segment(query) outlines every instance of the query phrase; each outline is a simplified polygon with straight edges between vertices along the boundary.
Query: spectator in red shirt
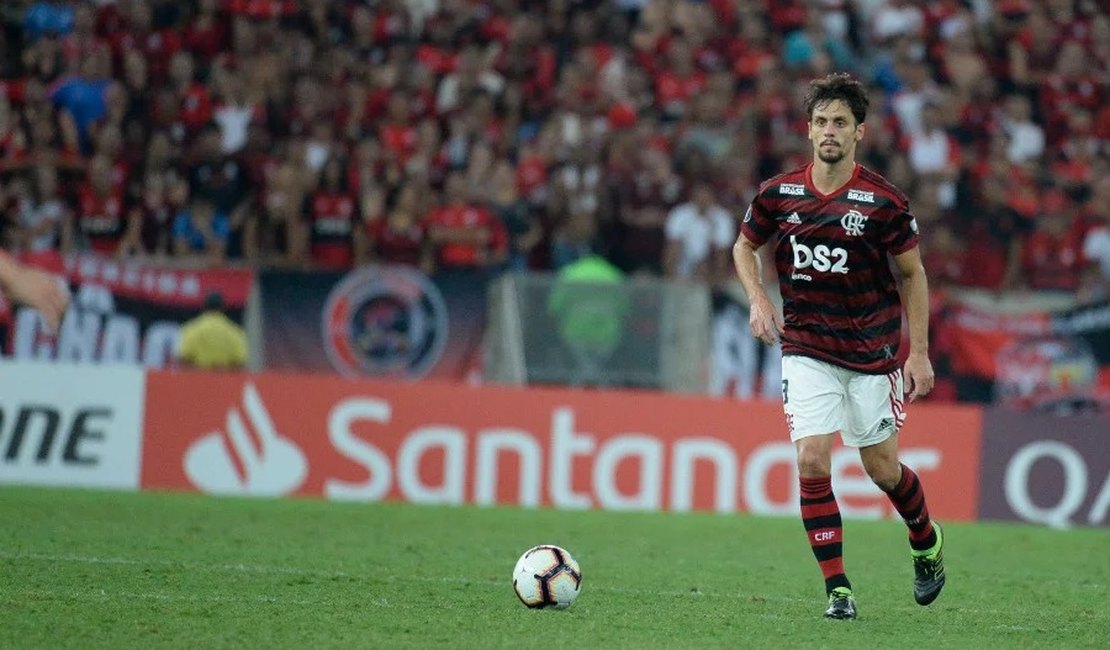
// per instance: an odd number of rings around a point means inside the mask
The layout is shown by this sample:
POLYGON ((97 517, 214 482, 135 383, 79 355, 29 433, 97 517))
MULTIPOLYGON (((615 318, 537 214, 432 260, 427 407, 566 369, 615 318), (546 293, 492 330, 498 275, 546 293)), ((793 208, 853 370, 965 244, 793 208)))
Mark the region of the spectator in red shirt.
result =
POLYGON ((153 24, 153 9, 150 2, 128 2, 128 29, 115 32, 109 36, 116 63, 116 69, 120 68, 119 64, 129 50, 138 50, 149 63, 151 77, 159 81, 165 78, 169 64, 172 64, 172 58, 182 47, 181 37, 175 29, 167 28, 154 29, 153 24))
POLYGON ((345 162, 337 157, 331 157, 324 164, 316 190, 308 199, 305 214, 309 260, 313 267, 331 270, 344 270, 352 267, 355 257, 355 236, 362 237, 355 225, 361 222, 358 213, 358 206, 354 196, 348 191, 346 185, 345 162))
POLYGON ((704 73, 696 69, 692 51, 688 43, 683 38, 677 38, 671 41, 667 49, 667 67, 655 75, 656 102, 665 116, 672 118, 678 118, 686 112, 687 102, 704 88, 706 81, 704 73))
POLYGON ((1059 48, 1055 71, 1046 78, 1039 90, 1046 133, 1049 143, 1055 146, 1068 137, 1067 116, 1073 109, 1080 108, 1089 111, 1098 110, 1101 106, 1104 92, 1089 63, 1089 59, 1081 43, 1074 41, 1067 41, 1059 48))
POLYGON ((105 255, 112 255, 132 249, 133 244, 121 245, 125 237, 137 237, 140 224, 137 220, 127 218, 124 189, 114 185, 112 178, 112 163, 105 156, 97 155, 89 161, 87 181, 78 189, 76 219, 69 220, 63 230, 63 250, 71 250, 75 247, 82 249, 86 248, 105 255))
POLYGON ((173 55, 169 65, 170 84, 173 100, 177 102, 180 112, 180 118, 190 136, 197 132, 212 119, 212 103, 207 88, 196 79, 194 58, 189 52, 181 51, 173 55))
POLYGON ((1041 214, 1037 219, 1035 231, 1023 242, 1021 250, 1021 268, 1025 285, 1034 290, 1056 291, 1074 294, 1079 287, 1084 263, 1082 255, 1083 242, 1076 218, 1077 214, 1076 206, 1059 190, 1052 190, 1044 196, 1041 214))
POLYGON ((228 22, 226 16, 222 14, 219 0, 200 0, 197 4, 197 13, 186 27, 183 36, 183 45, 202 61, 208 62, 224 51, 228 44, 228 22))
POLYGON ((1038 7, 1028 14, 1026 24, 1008 44, 1008 69, 1014 83, 1020 88, 1032 90, 1047 80, 1053 69, 1058 53, 1058 34, 1043 7, 1038 7))
POLYGON ((421 213, 422 193, 427 189, 410 180, 396 192, 391 205, 383 215, 370 215, 366 223, 368 261, 383 264, 397 264, 417 267, 426 273, 431 273, 434 267, 433 249, 427 236, 427 226, 420 218, 421 213))
POLYGON ((95 10, 91 3, 79 3, 73 9, 73 30, 62 38, 61 42, 62 52, 68 65, 73 66, 91 54, 94 49, 107 47, 106 43, 95 34, 95 10))
POLYGON ((387 154, 403 166, 416 149, 418 141, 417 132, 410 120, 410 109, 408 96, 404 92, 396 91, 389 98, 387 105, 387 116, 380 129, 378 134, 387 154))
POLYGON ((622 170, 612 179, 611 192, 616 202, 617 232, 613 243, 618 266, 627 272, 645 271, 659 275, 662 271, 662 257, 665 243, 664 226, 668 211, 681 200, 682 183, 672 166, 672 161, 666 153, 657 149, 642 151, 637 148, 638 140, 629 140, 613 151, 614 157, 609 163, 622 170), (630 168, 618 158, 630 157, 636 160, 630 168))
POLYGON ((485 208, 471 200, 464 173, 456 171, 448 174, 445 185, 445 204, 430 212, 426 218, 429 237, 435 252, 436 263, 439 267, 458 268, 487 268, 505 263, 507 256, 507 233, 503 224, 485 208))

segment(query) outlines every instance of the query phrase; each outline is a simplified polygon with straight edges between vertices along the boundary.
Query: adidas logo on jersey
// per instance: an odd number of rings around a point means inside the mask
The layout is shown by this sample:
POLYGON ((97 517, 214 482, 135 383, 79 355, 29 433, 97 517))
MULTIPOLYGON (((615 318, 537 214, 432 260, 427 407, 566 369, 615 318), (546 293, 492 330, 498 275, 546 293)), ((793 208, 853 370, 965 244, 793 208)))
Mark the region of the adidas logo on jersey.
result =
POLYGON ((779 185, 779 190, 780 194, 798 196, 805 196, 805 187, 800 184, 783 183, 779 185))
POLYGON ((802 222, 797 212, 794 212, 788 216, 785 221, 791 224, 801 224, 802 222))

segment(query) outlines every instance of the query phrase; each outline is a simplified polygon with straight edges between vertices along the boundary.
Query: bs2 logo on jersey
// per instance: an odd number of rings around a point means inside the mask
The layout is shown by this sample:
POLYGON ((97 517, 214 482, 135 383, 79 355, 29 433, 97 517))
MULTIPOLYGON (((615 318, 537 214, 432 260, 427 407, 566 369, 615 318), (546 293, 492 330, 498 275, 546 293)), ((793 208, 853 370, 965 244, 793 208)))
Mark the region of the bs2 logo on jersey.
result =
POLYGON ((432 369, 442 354, 447 343, 448 325, 447 308, 441 292, 427 277, 415 270, 402 267, 369 267, 349 273, 329 294, 324 310, 322 328, 326 353, 333 367, 346 376, 393 377, 418 378, 432 369))
POLYGON ((823 244, 812 247, 798 242, 796 236, 790 235, 790 242, 793 254, 793 263, 795 270, 791 279, 812 281, 812 277, 799 271, 810 268, 820 272, 828 272, 845 274, 849 272, 847 250, 841 247, 831 248, 823 244))

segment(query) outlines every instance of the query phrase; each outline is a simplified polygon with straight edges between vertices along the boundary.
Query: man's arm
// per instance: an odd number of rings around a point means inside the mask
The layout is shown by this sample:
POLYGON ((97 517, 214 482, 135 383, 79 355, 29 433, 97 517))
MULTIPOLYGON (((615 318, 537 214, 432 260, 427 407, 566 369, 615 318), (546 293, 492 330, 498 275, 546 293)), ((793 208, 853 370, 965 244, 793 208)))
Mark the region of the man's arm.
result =
POLYGON ((6 253, 0 252, 0 290, 8 300, 36 309, 41 315, 50 331, 55 332, 68 305, 70 297, 69 291, 60 278, 40 270, 24 266, 6 253))
POLYGON ((755 337, 769 345, 775 344, 784 328, 782 318, 769 299, 761 283, 757 256, 758 246, 741 233, 733 246, 733 260, 737 275, 750 301, 750 316, 749 320, 752 333, 755 337))
POLYGON ((923 397, 932 390, 935 379, 933 369, 928 356, 929 310, 928 284, 926 275, 917 246, 894 257, 901 276, 902 293, 906 308, 910 338, 910 352, 904 369, 905 388, 909 393, 909 399, 912 403, 917 397, 923 397))

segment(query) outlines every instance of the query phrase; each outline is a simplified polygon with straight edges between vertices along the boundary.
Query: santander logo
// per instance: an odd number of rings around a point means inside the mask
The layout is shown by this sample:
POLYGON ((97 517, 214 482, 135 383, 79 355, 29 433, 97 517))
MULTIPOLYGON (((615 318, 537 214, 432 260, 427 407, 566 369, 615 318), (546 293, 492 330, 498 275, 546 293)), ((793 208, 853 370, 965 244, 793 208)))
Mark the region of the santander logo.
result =
MULTIPOLYGON (((193 374, 164 373, 156 376, 155 420, 148 425, 165 437, 167 444, 149 444, 144 452, 152 469, 171 465, 181 469, 153 474, 143 486, 193 489, 210 494, 279 497, 295 494, 339 501, 374 502, 388 499, 421 504, 510 504, 526 507, 550 506, 563 509, 745 511, 762 514, 796 514, 798 505, 794 447, 771 424, 781 422, 781 409, 771 404, 752 406, 769 430, 739 437, 721 431, 733 407, 713 401, 693 402, 671 422, 657 421, 659 412, 640 413, 631 397, 462 388, 452 385, 367 382, 285 376, 220 377, 208 382, 193 374), (196 408, 176 414, 161 404, 178 404, 185 394, 197 396, 196 408)), ((832 468, 845 517, 880 518, 894 513, 885 496, 866 478, 855 450, 835 449, 832 468)), ((913 448, 902 450, 903 460, 920 471, 939 468, 940 449, 913 448)))
POLYGON ((308 468, 304 454, 296 444, 280 435, 275 428, 271 416, 253 384, 248 382, 244 385, 241 408, 233 406, 228 410, 225 430, 211 432, 203 436, 189 447, 184 456, 184 472, 194 486, 206 493, 227 495, 282 496, 291 493, 301 486, 307 476, 308 468))

